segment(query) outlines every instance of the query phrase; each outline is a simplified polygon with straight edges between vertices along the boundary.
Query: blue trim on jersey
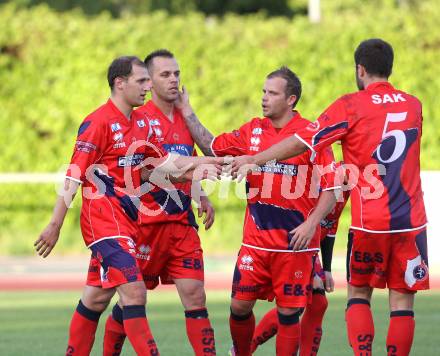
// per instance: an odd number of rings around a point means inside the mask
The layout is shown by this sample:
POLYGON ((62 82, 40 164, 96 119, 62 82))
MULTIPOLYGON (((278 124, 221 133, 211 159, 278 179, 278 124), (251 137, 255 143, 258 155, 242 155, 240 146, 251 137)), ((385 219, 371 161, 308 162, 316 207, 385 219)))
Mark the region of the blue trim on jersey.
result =
POLYGON ((328 134, 339 129, 348 128, 348 121, 344 121, 324 128, 314 135, 312 139, 312 146, 314 146, 318 144, 320 140, 326 136, 328 134))
MULTIPOLYGON (((375 150, 372 156, 378 164, 382 164, 386 169, 386 174, 379 176, 387 189, 388 195, 388 206, 390 214, 390 230, 400 230, 413 228, 411 221, 411 208, 410 197, 403 187, 400 176, 402 166, 407 156, 409 149, 414 142, 416 142, 418 135, 418 128, 412 128, 403 131, 406 138, 406 144, 403 153, 394 161, 385 163, 380 160, 377 155, 377 150, 375 150)), ((391 157, 396 145, 395 138, 391 136, 384 139, 381 143, 380 151, 383 152, 380 154, 386 158, 391 157)))

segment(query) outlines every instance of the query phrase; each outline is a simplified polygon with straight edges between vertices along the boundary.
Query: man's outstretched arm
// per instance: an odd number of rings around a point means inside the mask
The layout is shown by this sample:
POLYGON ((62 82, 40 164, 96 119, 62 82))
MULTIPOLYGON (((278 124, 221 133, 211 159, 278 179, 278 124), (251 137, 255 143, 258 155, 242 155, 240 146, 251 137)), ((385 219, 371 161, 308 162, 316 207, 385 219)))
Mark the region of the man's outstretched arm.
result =
POLYGON ((43 257, 47 257, 55 246, 58 240, 60 232, 62 226, 69 207, 78 189, 80 184, 72 180, 67 178, 64 184, 64 190, 58 197, 53 212, 52 217, 49 223, 34 243, 35 248, 39 255, 43 257))

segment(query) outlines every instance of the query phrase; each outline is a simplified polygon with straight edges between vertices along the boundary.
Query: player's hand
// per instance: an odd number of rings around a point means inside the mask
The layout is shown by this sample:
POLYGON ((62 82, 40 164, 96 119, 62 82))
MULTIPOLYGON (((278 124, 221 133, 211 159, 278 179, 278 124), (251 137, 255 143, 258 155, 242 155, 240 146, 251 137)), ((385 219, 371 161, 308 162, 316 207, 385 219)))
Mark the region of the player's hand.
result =
POLYGON ((214 208, 209 200, 207 196, 201 196, 200 199, 200 205, 198 208, 198 217, 201 218, 205 213, 205 216, 203 220, 203 225, 204 223, 205 230, 207 230, 213 225, 215 218, 215 212, 214 208))
POLYGON ((237 179, 237 182, 241 182, 247 175, 249 173, 257 168, 257 166, 254 162, 253 156, 246 155, 244 156, 240 156, 234 157, 232 162, 231 169, 231 174, 233 179, 237 179))
POLYGON ((323 281, 318 274, 315 274, 313 278, 313 289, 319 289, 324 290, 324 285, 323 281))
POLYGON ((209 164, 202 164, 196 167, 193 172, 192 175, 192 180, 198 181, 205 180, 209 180, 214 181, 220 178, 222 173, 223 167, 221 164, 215 163, 211 163, 209 164))
POLYGON ((50 223, 43 231, 40 235, 38 239, 34 243, 34 245, 38 254, 44 258, 48 256, 56 244, 58 240, 60 232, 60 226, 54 223, 50 223))
POLYGON ((288 247, 293 247, 294 252, 295 251, 307 249, 315 233, 316 226, 307 220, 294 229, 289 232, 291 236, 291 240, 288 247))
POLYGON ((334 287, 335 285, 333 277, 331 272, 329 271, 324 271, 325 275, 325 288, 326 292, 330 293, 334 291, 334 287))
POLYGON ((174 103, 175 107, 180 110, 183 116, 185 117, 191 115, 193 112, 189 99, 189 95, 185 87, 186 86, 182 86, 182 90, 179 90, 179 94, 177 98, 174 103))

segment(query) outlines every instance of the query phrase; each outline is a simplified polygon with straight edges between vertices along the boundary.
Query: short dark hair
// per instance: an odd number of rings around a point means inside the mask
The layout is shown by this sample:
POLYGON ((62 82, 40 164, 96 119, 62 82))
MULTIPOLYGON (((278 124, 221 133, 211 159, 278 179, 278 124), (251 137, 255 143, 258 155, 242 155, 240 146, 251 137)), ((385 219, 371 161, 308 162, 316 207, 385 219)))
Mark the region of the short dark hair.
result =
POLYGON ((143 67, 147 67, 138 57, 134 56, 122 56, 113 60, 108 69, 107 77, 109 86, 113 91, 114 84, 114 80, 118 77, 122 77, 127 78, 132 72, 133 65, 137 65, 143 67))
POLYGON ((282 78, 286 80, 286 85, 285 94, 287 98, 292 95, 296 95, 296 100, 291 108, 294 108, 298 102, 301 96, 302 91, 302 87, 301 82, 298 76, 286 66, 283 66, 278 69, 274 71, 267 75, 267 79, 272 79, 270 78, 278 77, 282 78))
POLYGON ((368 74, 387 78, 391 75, 392 71, 394 55, 392 47, 390 44, 381 39, 373 38, 361 42, 354 53, 354 58, 356 66, 361 65, 363 66, 368 74))
POLYGON ((150 72, 154 58, 158 57, 175 58, 173 53, 166 49, 159 49, 152 52, 145 57, 144 62, 147 67, 147 68, 150 72))

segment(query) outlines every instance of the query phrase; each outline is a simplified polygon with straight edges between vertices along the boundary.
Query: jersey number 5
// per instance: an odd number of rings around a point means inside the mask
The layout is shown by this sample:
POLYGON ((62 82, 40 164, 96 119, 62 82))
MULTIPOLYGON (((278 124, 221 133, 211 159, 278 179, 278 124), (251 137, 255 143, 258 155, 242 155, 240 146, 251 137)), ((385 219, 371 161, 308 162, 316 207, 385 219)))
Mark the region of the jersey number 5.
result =
POLYGON ((388 163, 392 162, 396 160, 401 156, 405 149, 406 143, 406 138, 405 133, 401 130, 395 130, 387 131, 388 124, 392 122, 401 122, 405 120, 408 112, 403 112, 401 113, 388 113, 386 117, 385 123, 382 135, 382 139, 376 150, 378 159, 383 163, 388 163), (381 149, 384 142, 388 137, 394 137, 395 142, 393 151, 389 158, 384 159, 381 153, 381 149))

